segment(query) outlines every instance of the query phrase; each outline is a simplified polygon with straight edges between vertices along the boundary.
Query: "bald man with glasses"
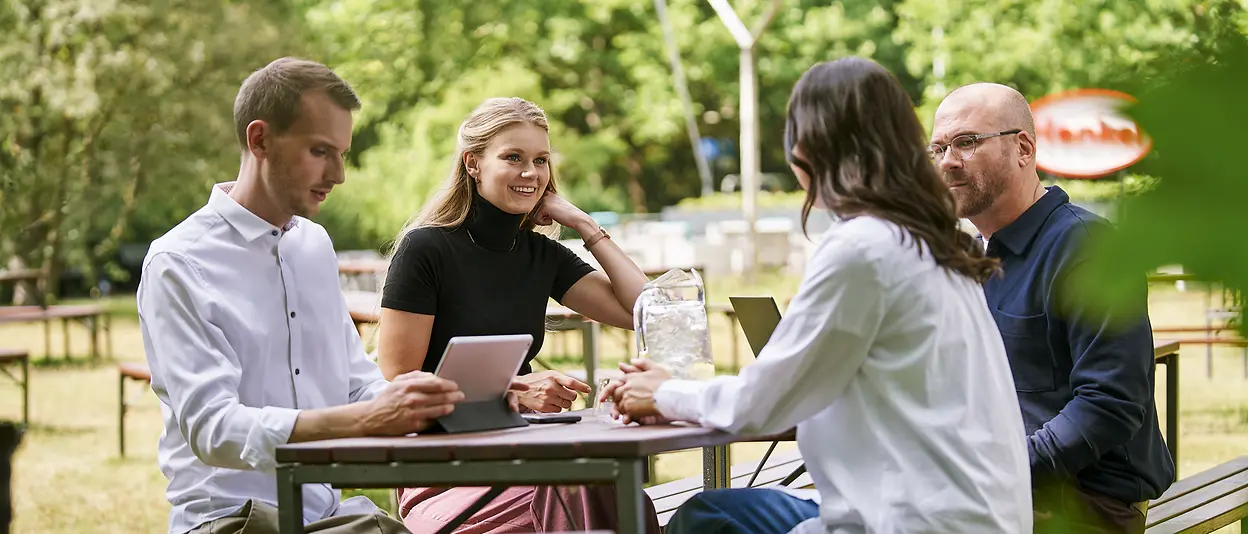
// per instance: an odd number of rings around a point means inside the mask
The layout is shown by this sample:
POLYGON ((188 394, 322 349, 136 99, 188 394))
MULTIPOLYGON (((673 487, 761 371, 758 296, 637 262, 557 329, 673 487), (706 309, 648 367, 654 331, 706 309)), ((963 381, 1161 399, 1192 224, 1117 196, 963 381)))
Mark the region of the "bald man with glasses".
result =
POLYGON ((979 232, 988 255, 1002 259, 1002 273, 984 284, 986 299, 1004 341, 1024 421, 1031 464, 1035 533, 1143 533, 1147 501, 1161 495, 1174 480, 1175 467, 1160 433, 1154 397, 1154 369, 1151 327, 1146 313, 1147 291, 1144 273, 1123 273, 1140 279, 1131 305, 1107 310, 1102 303, 1093 303, 1066 288, 1072 277, 1089 259, 1088 237, 1111 229, 1108 221, 1076 205, 1059 186, 1043 187, 1036 169, 1036 138, 1034 121, 1026 98, 1007 86, 984 83, 958 88, 941 103, 935 115, 930 152, 956 201, 958 216, 969 219, 979 232))

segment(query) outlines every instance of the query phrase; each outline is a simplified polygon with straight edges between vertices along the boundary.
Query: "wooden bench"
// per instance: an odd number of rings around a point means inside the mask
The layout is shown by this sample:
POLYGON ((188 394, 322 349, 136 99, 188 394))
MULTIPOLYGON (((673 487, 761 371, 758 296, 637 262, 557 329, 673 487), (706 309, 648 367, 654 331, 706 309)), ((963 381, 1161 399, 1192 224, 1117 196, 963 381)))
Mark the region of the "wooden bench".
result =
POLYGON ((1242 532, 1248 533, 1248 456, 1244 456, 1176 482, 1160 497, 1150 502, 1146 522, 1146 534, 1199 533, 1208 533, 1238 521, 1242 532))
MULTIPOLYGON (((782 485, 796 488, 811 487, 813 483, 804 469, 804 463, 799 452, 795 449, 769 455, 759 470, 760 462, 745 463, 733 466, 730 471, 730 488, 768 487, 782 485)), ((658 515, 660 525, 666 526, 679 507, 704 489, 702 476, 695 476, 656 485, 644 490, 653 501, 658 515)))
POLYGON ((16 383, 22 389, 22 421, 24 425, 29 425, 29 361, 28 352, 24 350, 0 348, 0 371, 16 383), (19 379, 9 371, 8 366, 20 363, 22 371, 21 379, 19 379))
POLYGON ((66 359, 71 355, 69 328, 70 321, 80 322, 90 330, 90 354, 92 358, 98 358, 100 354, 99 345, 99 336, 102 329, 109 349, 108 353, 111 358, 111 325, 107 314, 102 306, 94 305, 66 305, 64 306, 10 306, 0 307, 0 324, 17 323, 42 322, 44 327, 45 345, 45 360, 51 356, 51 323, 58 319, 62 322, 63 334, 63 344, 66 359))
POLYGON ((125 457, 125 418, 129 405, 126 395, 126 384, 127 380, 137 381, 150 387, 151 374, 147 364, 139 362, 123 362, 118 365, 119 377, 119 424, 118 428, 119 434, 119 453, 120 457, 125 457))

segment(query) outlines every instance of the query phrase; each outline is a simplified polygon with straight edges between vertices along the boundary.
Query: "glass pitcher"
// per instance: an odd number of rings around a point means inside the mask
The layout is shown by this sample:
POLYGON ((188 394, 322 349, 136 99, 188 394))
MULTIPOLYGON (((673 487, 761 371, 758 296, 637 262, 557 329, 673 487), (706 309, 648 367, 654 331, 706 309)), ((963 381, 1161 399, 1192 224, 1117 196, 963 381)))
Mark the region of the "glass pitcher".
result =
POLYGON ((669 370, 675 378, 705 380, 714 376, 714 366, 710 348, 704 284, 696 270, 685 271, 673 269, 646 284, 634 305, 634 323, 638 344, 639 356, 649 359, 669 370))

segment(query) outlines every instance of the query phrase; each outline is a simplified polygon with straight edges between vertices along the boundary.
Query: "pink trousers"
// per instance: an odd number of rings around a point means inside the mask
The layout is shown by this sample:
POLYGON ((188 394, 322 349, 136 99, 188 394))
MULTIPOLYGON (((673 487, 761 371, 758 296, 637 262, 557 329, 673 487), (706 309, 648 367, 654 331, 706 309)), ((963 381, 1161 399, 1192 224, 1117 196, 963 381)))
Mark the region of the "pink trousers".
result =
MULTIPOLYGON (((546 532, 562 532, 597 529, 615 530, 618 524, 615 500, 615 490, 612 486, 510 487, 456 530, 455 534, 510 534, 546 532)), ((489 490, 484 487, 458 487, 454 488, 412 488, 403 490, 400 499, 400 514, 406 527, 415 534, 434 534, 489 490)), ((660 530, 653 502, 643 493, 647 534, 658 534, 660 530)))

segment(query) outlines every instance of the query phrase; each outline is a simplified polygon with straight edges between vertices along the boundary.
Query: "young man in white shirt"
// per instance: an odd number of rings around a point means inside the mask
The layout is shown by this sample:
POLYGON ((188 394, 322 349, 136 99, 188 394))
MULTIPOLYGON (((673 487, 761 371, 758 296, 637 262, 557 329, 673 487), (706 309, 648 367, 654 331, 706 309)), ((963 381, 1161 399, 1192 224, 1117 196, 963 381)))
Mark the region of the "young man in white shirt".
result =
MULTIPOLYGON (((335 253, 325 229, 309 220, 333 188, 344 181, 343 156, 351 143, 352 113, 360 104, 352 89, 326 66, 284 57, 251 74, 243 83, 233 108, 242 161, 237 181, 214 186, 207 204, 153 243, 145 259, 137 299, 144 344, 165 427, 159 443, 158 462, 169 482, 170 534, 277 532, 275 448, 284 443, 373 435, 403 435, 425 429, 434 418, 450 413, 462 396, 455 384, 424 373, 408 373, 388 383, 366 355, 338 287, 335 253)), ((308 532, 343 533, 406 532, 401 523, 385 515, 363 496, 340 502, 340 492, 326 485, 303 485, 303 516, 308 532)))
POLYGON ((771 489, 728 489, 701 493, 684 504, 670 521, 668 534, 897 533, 1030 533, 1032 520, 1026 447, 1020 437, 1023 426, 1002 341, 986 308, 981 283, 997 269, 970 235, 958 230, 952 197, 928 160, 921 126, 906 92, 888 71, 867 59, 848 58, 813 66, 797 84, 790 99, 784 144, 796 177, 807 193, 804 215, 813 207, 826 207, 840 220, 824 234, 795 297, 758 359, 736 376, 723 376, 707 382, 678 380, 643 359, 622 367, 627 375, 604 390, 627 420, 658 418, 688 421, 746 436, 781 432, 796 426, 799 447, 819 496, 819 503, 771 489))

